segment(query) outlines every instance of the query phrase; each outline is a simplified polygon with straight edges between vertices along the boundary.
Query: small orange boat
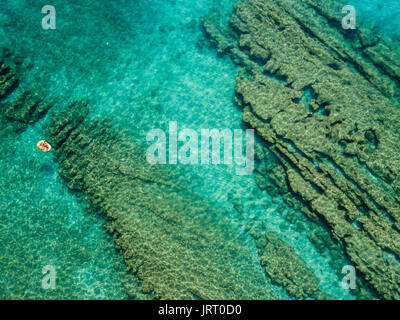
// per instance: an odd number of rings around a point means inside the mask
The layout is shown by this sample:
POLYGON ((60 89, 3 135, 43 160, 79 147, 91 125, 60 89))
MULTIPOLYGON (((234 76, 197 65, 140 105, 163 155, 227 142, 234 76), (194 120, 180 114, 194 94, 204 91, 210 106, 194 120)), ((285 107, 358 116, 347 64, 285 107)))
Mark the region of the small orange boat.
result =
POLYGON ((49 152, 52 148, 50 144, 44 140, 42 140, 37 143, 37 148, 44 152, 49 152))

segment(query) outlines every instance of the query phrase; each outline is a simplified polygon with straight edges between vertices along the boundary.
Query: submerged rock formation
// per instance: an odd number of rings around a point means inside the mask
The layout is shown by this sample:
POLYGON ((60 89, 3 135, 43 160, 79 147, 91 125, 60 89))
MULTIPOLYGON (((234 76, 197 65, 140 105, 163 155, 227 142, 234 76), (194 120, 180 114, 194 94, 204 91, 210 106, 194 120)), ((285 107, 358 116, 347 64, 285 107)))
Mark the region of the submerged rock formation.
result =
MULTIPOLYGON (((208 202, 189 190, 182 179, 163 165, 151 165, 147 163, 144 150, 111 128, 107 121, 100 122, 85 120, 88 113, 87 105, 83 102, 79 102, 53 115, 49 130, 49 142, 53 145, 59 164, 59 173, 67 182, 68 187, 82 194, 92 210, 104 214, 107 218, 107 229, 113 233, 117 247, 121 250, 127 266, 140 280, 142 291, 152 297, 164 299, 262 299, 273 298, 272 293, 268 291, 267 279, 246 242, 237 232, 221 211, 216 209, 208 202)), ((127 281, 127 290, 130 295, 138 297, 137 281, 127 281)))
POLYGON ((10 67, 0 61, 0 99, 4 98, 15 89, 18 85, 18 79, 15 73, 11 71, 10 67))
POLYGON ((14 100, 10 99, 6 100, 9 96, 17 90, 19 83, 18 75, 6 64, 0 61, 0 134, 6 136, 11 133, 21 132, 26 129, 28 125, 37 122, 40 118, 44 116, 51 106, 49 102, 44 102, 42 97, 37 92, 33 92, 33 90, 26 90, 19 94, 14 100))
MULTIPOLYGON (((287 197, 301 204, 303 209, 312 220, 319 221, 326 226, 373 291, 379 297, 387 299, 400 299, 400 157, 400 112, 399 108, 400 82, 400 45, 377 37, 364 26, 352 33, 341 31, 338 17, 342 14, 338 2, 333 1, 291 0, 239 0, 236 5, 229 28, 218 24, 218 18, 213 13, 203 20, 204 31, 216 47, 219 53, 228 55, 241 67, 235 89, 237 102, 243 109, 243 121, 256 130, 266 146, 279 160, 279 169, 274 169, 276 182, 287 197)), ((259 186, 263 186, 264 182, 258 181, 259 186)))

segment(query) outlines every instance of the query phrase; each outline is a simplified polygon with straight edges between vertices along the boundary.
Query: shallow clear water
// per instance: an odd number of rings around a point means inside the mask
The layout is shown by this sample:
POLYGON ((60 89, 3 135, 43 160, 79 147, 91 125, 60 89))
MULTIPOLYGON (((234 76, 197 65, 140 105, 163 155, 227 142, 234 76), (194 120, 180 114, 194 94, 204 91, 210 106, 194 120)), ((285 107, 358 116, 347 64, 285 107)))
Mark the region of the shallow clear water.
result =
MULTIPOLYGON (((146 132, 154 128, 167 129, 169 121, 177 121, 179 129, 225 128, 242 129, 241 114, 233 102, 234 86, 238 68, 227 58, 218 57, 213 49, 203 45, 199 19, 215 6, 228 19, 235 1, 189 0, 89 1, 83 5, 79 0, 55 0, 51 2, 57 10, 57 31, 49 32, 41 30, 41 5, 32 0, 3 0, 0 6, 0 45, 12 46, 17 56, 25 57, 24 64, 30 68, 21 86, 28 87, 34 83, 57 101, 57 109, 74 100, 84 98, 90 100, 90 117, 109 117, 115 126, 134 140, 145 141, 146 132)), ((88 213, 77 197, 69 192, 58 175, 56 162, 52 154, 43 155, 36 150, 35 143, 43 137, 45 119, 19 136, 2 141, 4 149, 0 162, 0 182, 1 192, 9 196, 0 198, 0 237, 2 261, 0 268, 0 298, 50 298, 127 299, 122 283, 125 267, 121 256, 114 247, 112 237, 106 233, 102 225, 102 218, 88 213), (58 271, 59 291, 40 290, 41 268, 45 265, 55 265, 58 271)), ((305 232, 300 232, 283 218, 288 209, 279 198, 273 198, 256 186, 253 176, 238 176, 234 174, 235 165, 217 166, 198 165, 183 168, 192 188, 224 210, 241 233, 247 222, 256 217, 260 221, 265 221, 267 229, 275 231, 291 246, 314 272, 326 292, 337 298, 348 299, 353 298, 340 287, 340 281, 326 258, 318 253, 307 238, 305 232), (232 204, 232 198, 244 204, 244 213, 239 217, 232 204)), ((377 11, 381 1, 353 1, 367 19, 379 23, 384 33, 400 34, 399 27, 394 22, 394 12, 400 12, 398 1, 388 1, 377 11)), ((279 298, 289 298, 279 286, 271 285, 279 298)), ((247 242, 257 256, 254 242, 249 238, 247 242)), ((304 223, 305 230, 312 230, 313 225, 304 223)))

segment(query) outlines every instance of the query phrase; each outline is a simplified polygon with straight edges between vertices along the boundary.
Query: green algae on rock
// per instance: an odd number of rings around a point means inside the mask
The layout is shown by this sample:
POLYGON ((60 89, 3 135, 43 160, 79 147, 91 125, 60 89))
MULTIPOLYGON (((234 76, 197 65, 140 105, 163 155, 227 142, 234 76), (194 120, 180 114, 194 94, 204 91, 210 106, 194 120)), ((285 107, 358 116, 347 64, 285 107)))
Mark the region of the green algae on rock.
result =
POLYGON ((296 298, 314 298, 321 299, 327 296, 319 288, 318 280, 313 273, 304 263, 293 250, 292 248, 283 241, 272 231, 266 231, 263 236, 261 233, 254 236, 256 241, 260 256, 260 262, 271 279, 284 287, 290 294, 296 298))
MULTIPOLYGON (((88 110, 86 103, 76 103, 53 116, 49 129, 49 141, 55 148, 55 153, 59 163, 59 172, 66 181, 69 188, 81 192, 94 211, 104 214, 108 219, 107 227, 114 235, 116 245, 121 250, 127 266, 140 280, 142 292, 151 297, 166 299, 265 299, 272 298, 265 275, 242 238, 235 236, 234 228, 219 210, 215 209, 211 204, 189 190, 181 177, 164 166, 148 164, 145 157, 145 151, 125 138, 105 121, 100 122, 85 120, 88 110)), ((127 282, 127 290, 130 295, 137 297, 138 290, 133 282, 127 282)))
POLYGON ((0 99, 4 98, 15 89, 18 85, 19 81, 15 73, 11 70, 9 66, 0 61, 0 99))
MULTIPOLYGON (((400 70, 398 66, 399 45, 385 39, 366 39, 372 36, 364 25, 354 38, 342 32, 332 16, 334 6, 325 6, 326 1, 239 0, 236 5, 230 28, 218 25, 211 15, 203 20, 204 31, 221 53, 229 54, 232 59, 243 67, 238 76, 235 90, 238 104, 243 108, 243 120, 257 131, 270 150, 279 160, 285 176, 280 183, 290 192, 290 196, 307 208, 310 218, 318 219, 326 225, 356 268, 379 297, 387 299, 400 299, 400 251, 400 153, 400 112, 398 104, 400 70)), ((265 187, 259 177, 259 185, 265 187)))

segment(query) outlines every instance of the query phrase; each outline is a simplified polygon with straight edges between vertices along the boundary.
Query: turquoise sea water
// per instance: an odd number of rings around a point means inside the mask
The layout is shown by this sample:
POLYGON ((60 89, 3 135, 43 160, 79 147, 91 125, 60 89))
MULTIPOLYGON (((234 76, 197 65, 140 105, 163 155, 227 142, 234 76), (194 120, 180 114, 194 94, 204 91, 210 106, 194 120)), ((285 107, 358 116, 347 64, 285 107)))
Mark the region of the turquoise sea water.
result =
MULTIPOLYGON (((205 44, 198 20, 213 8, 227 21, 231 14, 234 0, 137 0, 101 1, 53 0, 51 4, 57 9, 57 30, 49 32, 42 30, 40 24, 43 1, 15 0, 3 0, 0 6, 0 45, 13 48, 13 58, 19 58, 28 69, 21 87, 38 87, 57 103, 57 109, 72 101, 83 98, 89 100, 91 117, 110 117, 115 128, 123 131, 134 140, 145 141, 146 132, 154 128, 167 129, 169 121, 178 121, 178 127, 199 130, 203 128, 242 129, 241 114, 233 102, 234 89, 237 67, 228 58, 218 57, 214 50, 205 44)), ((2 195, 8 195, 0 198, 0 298, 41 298, 128 299, 122 284, 125 267, 121 255, 114 247, 112 238, 102 226, 102 218, 89 213, 75 195, 69 192, 58 174, 54 155, 40 153, 34 146, 43 136, 47 119, 43 119, 21 135, 13 137, 1 137, 2 151, 0 158, 0 186, 2 195), (42 267, 46 265, 54 265, 57 270, 57 290, 41 290, 42 267)), ((324 291, 339 299, 353 299, 340 285, 340 281, 325 256, 318 253, 307 238, 305 230, 312 230, 313 226, 304 221, 302 233, 284 218, 291 210, 280 198, 272 197, 257 187, 252 176, 235 176, 235 165, 227 166, 198 165, 182 168, 194 190, 227 212, 238 233, 243 233, 247 222, 254 219, 265 222, 267 229, 277 232, 297 253, 318 278, 324 291), (243 214, 239 217, 232 204, 232 199, 243 203, 243 214)), ((395 18, 400 11, 399 1, 353 1, 365 19, 379 24, 381 32, 395 37, 400 35, 400 27, 395 18)), ((279 298, 289 298, 286 291, 272 283, 271 288, 279 298)), ((255 244, 249 236, 243 243, 253 248, 255 264, 258 259, 255 244)))

